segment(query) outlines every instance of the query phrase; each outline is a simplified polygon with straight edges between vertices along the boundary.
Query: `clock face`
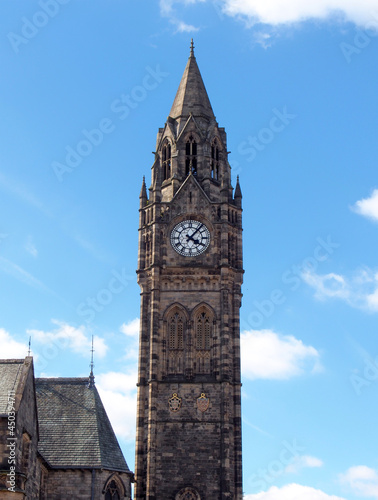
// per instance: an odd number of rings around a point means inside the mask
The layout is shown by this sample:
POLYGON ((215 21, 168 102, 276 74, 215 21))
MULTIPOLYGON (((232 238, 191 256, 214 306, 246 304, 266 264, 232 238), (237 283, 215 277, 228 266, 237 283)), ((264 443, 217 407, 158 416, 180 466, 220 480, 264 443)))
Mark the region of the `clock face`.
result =
POLYGON ((207 227, 201 222, 193 220, 185 220, 176 225, 171 232, 171 242, 172 246, 176 252, 184 256, 193 257, 191 256, 196 256, 202 253, 208 248, 210 241, 210 233, 207 227))

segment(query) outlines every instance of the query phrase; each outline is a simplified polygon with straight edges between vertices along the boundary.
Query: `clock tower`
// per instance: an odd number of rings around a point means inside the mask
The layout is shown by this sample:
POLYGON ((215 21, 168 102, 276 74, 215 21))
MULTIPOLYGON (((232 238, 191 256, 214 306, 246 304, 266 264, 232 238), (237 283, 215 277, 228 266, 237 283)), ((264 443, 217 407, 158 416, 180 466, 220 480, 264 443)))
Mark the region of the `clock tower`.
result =
POLYGON ((196 60, 192 41, 189 58, 165 126, 158 131, 155 158, 152 168, 152 181, 148 196, 144 179, 140 195, 138 280, 141 290, 141 309, 135 477, 135 500, 242 500, 240 340, 239 311, 242 297, 241 288, 243 276, 242 245, 242 197, 239 182, 232 188, 225 129, 218 127, 196 60))

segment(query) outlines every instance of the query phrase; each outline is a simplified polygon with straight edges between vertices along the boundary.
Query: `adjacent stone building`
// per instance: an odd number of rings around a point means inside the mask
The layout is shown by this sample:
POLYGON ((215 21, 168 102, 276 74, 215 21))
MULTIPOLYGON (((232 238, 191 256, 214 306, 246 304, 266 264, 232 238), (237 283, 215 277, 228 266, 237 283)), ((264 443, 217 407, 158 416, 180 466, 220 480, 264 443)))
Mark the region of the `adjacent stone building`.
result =
POLYGON ((15 500, 21 499, 36 500, 110 500, 131 499, 131 483, 133 476, 126 463, 107 415, 95 386, 93 374, 88 378, 34 378, 33 361, 30 356, 24 359, 0 360, 0 500, 15 500))
POLYGON ((189 59, 164 128, 159 128, 149 196, 144 179, 140 195, 138 282, 141 289, 141 313, 135 477, 135 500, 242 500, 240 344, 239 309, 241 305, 241 286, 243 278, 242 242, 242 196, 238 179, 234 190, 231 184, 231 171, 228 159, 226 131, 218 126, 195 57, 192 43, 189 59))

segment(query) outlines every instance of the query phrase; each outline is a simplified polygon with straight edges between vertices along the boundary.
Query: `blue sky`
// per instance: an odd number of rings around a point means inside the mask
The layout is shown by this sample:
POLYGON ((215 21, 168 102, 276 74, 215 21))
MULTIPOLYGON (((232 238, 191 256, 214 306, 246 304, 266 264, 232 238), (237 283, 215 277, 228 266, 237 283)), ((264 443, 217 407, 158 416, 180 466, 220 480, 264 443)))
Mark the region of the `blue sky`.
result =
POLYGON ((376 430, 378 391, 378 231, 378 90, 378 5, 376 0, 325 0, 317 2, 242 0, 187 1, 88 0, 2 0, 0 7, 1 106, 0 193, 1 212, 0 233, 0 357, 25 357, 30 335, 37 376, 86 376, 89 372, 91 335, 95 337, 95 379, 130 468, 134 468, 135 389, 138 342, 139 290, 136 283, 138 200, 143 174, 149 181, 157 130, 165 123, 189 54, 190 37, 194 38, 196 57, 219 125, 226 128, 234 184, 239 174, 243 197, 245 276, 242 307, 244 492, 247 500, 335 500, 378 499, 378 438, 376 430))

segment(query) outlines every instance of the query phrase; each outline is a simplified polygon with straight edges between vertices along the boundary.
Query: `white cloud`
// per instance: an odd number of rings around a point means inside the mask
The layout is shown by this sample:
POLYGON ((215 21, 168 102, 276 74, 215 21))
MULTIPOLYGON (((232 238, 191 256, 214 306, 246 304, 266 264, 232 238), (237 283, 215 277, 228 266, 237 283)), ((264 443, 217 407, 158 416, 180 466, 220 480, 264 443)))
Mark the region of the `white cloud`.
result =
POLYGON ((298 473, 301 469, 306 468, 315 468, 323 466, 323 461, 315 457, 307 455, 301 455, 303 456, 296 455, 293 459, 291 463, 285 468, 285 473, 298 473))
MULTIPOLYGON (((378 8, 376 0, 310 0, 306 1, 300 0, 267 0, 207 0, 208 2, 212 2, 216 9, 220 9, 223 14, 233 17, 243 19, 248 27, 261 23, 271 27, 280 27, 312 20, 326 21, 332 19, 351 22, 362 28, 378 29, 378 8)), ((205 0, 160 0, 160 10, 162 15, 166 17, 173 17, 178 4, 185 5, 199 3, 203 3, 205 0)))
POLYGON ((319 353, 314 347, 304 345, 302 341, 297 339, 293 336, 285 336, 274 332, 270 330, 252 330, 243 332, 241 336, 242 370, 242 375, 249 379, 286 379, 303 374, 306 370, 315 371, 319 371, 321 368, 319 357, 319 353))
POLYGON ((324 275, 320 275, 310 271, 307 271, 302 274, 304 281, 315 289, 315 294, 316 298, 321 299, 328 297, 336 297, 344 299, 347 299, 350 293, 349 287, 346 282, 343 276, 333 273, 329 273, 324 275))
POLYGON ((275 486, 271 487, 268 491, 255 494, 246 495, 244 500, 345 500, 344 498, 333 495, 329 495, 320 490, 314 489, 314 488, 293 483, 294 484, 289 484, 279 488, 275 486))
POLYGON ((103 374, 96 375, 95 380, 96 386, 100 394, 101 398, 114 430, 117 436, 126 440, 131 441, 135 439, 136 411, 136 394, 137 370, 129 373, 115 372, 110 372, 103 374))
POLYGON ((127 341, 126 354, 125 359, 135 361, 137 361, 138 357, 139 347, 139 334, 140 322, 139 318, 135 318, 127 323, 123 323, 120 328, 120 331, 128 337, 127 341))
POLYGON ((120 331, 125 334, 125 335, 134 337, 139 335, 140 320, 139 318, 135 318, 127 323, 123 323, 120 328, 120 331))
POLYGON ((179 33, 189 33, 198 32, 199 30, 199 28, 192 25, 186 23, 182 21, 177 20, 174 24, 176 25, 176 31, 179 33))
POLYGON ((352 210, 361 215, 369 218, 375 221, 378 221, 378 189, 375 189, 372 194, 369 198, 362 199, 356 202, 351 208, 352 210))
POLYGON ((13 358, 18 359, 23 358, 27 355, 28 351, 28 346, 26 342, 24 343, 19 342, 14 339, 9 332, 2 328, 0 328, 0 344, 1 348, 0 353, 1 359, 11 359, 13 358))
MULTIPOLYGON (((52 320, 53 325, 54 323, 58 327, 51 331, 45 331, 32 329, 27 331, 28 334, 32 336, 33 341, 39 342, 45 345, 53 345, 62 349, 69 349, 76 353, 83 355, 85 357, 89 358, 91 347, 91 336, 86 326, 75 327, 63 322, 56 320, 52 320)), ((108 347, 103 338, 94 335, 94 348, 97 358, 103 358, 106 354, 108 347)))
POLYGON ((378 273, 368 268, 358 270, 351 278, 333 273, 322 275, 309 271, 302 273, 302 280, 314 289, 315 297, 320 300, 324 300, 330 298, 337 298, 343 300, 351 306, 373 312, 378 312, 378 273))
POLYGON ((185 22, 180 19, 176 12, 177 8, 176 10, 173 5, 182 3, 186 5, 198 3, 203 3, 207 0, 160 0, 160 12, 163 17, 167 17, 170 23, 176 27, 176 33, 189 33, 198 32, 199 28, 185 22))
POLYGON ((279 0, 222 0, 224 12, 231 16, 240 16, 247 20, 249 24, 262 23, 274 26, 297 23, 312 19, 317 20, 325 20, 337 16, 340 20, 350 21, 360 26, 375 23, 376 29, 378 24, 378 12, 376 0, 350 0, 346 2, 345 0, 315 0, 305 2, 301 0, 287 0, 283 2, 279 0))
POLYGON ((359 496, 378 499, 378 474, 376 470, 362 465, 350 467, 344 474, 340 474, 339 478, 342 484, 346 485, 353 493, 359 496))
POLYGON ((36 257, 38 256, 38 252, 34 244, 31 236, 28 236, 27 242, 26 242, 25 246, 25 250, 34 257, 36 257))

